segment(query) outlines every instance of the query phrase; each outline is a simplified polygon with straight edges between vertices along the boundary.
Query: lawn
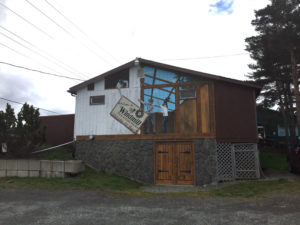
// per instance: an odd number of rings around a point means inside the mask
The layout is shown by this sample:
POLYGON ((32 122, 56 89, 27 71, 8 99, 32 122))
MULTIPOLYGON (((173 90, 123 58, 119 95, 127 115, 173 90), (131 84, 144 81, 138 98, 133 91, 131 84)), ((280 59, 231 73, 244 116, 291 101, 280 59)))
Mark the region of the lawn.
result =
POLYGON ((11 189, 35 189, 58 190, 102 190, 125 191, 138 190, 142 184, 125 178, 120 176, 114 175, 110 175, 103 172, 97 172, 90 168, 86 167, 85 171, 79 175, 75 177, 65 178, 28 178, 8 177, 0 179, 0 188, 11 189))
POLYGON ((277 170, 283 172, 288 170, 287 159, 286 161, 286 156, 284 153, 268 151, 261 150, 260 153, 260 161, 262 169, 270 169, 277 170))
POLYGON ((299 195, 300 193, 300 181, 289 181, 284 179, 281 179, 277 180, 268 181, 264 180, 257 180, 245 182, 243 182, 225 187, 217 190, 212 191, 213 196, 230 197, 240 197, 245 198, 265 196, 273 194, 295 194, 299 195))

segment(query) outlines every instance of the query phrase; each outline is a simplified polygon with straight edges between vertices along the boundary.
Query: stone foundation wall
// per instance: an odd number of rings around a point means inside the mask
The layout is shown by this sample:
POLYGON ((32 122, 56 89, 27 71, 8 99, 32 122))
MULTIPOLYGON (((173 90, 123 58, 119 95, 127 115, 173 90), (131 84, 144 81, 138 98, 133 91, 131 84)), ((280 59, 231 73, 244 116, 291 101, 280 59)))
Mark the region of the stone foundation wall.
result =
POLYGON ((214 182, 217 180, 217 172, 216 168, 217 164, 216 165, 217 159, 217 148, 216 139, 212 138, 207 138, 203 139, 196 139, 194 140, 195 162, 196 184, 196 185, 200 185, 207 184, 214 182))
MULTIPOLYGON (((89 140, 87 141, 76 141, 76 157, 91 166, 99 170, 105 171, 109 173, 113 173, 127 177, 131 179, 147 183, 154 183, 154 140, 89 140)), ((196 185, 201 185, 210 183, 216 180, 216 140, 212 138, 205 139, 194 139, 195 161, 196 185)))
POLYGON ((154 158, 153 147, 153 140, 90 140, 88 141, 76 141, 76 158, 80 159, 89 165, 99 170, 120 175, 139 181, 146 183, 153 183, 154 178, 153 167, 154 158))

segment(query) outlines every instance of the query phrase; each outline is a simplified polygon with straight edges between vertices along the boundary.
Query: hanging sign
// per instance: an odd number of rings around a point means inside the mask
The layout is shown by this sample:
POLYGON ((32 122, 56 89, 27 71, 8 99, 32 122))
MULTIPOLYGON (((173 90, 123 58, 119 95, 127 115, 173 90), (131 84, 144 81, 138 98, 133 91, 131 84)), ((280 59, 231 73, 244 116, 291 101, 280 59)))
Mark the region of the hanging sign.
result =
POLYGON ((148 114, 145 112, 138 106, 133 102, 124 96, 121 96, 121 97, 118 102, 114 107, 111 112, 110 115, 121 123, 131 131, 136 134, 140 128, 147 118, 148 114))

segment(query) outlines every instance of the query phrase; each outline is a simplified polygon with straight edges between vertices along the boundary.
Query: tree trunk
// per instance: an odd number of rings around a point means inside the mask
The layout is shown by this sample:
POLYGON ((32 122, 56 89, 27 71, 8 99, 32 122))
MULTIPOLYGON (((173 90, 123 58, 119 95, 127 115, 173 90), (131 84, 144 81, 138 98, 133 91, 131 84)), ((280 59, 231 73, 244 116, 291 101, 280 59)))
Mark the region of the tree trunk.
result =
POLYGON ((276 85, 277 93, 279 101, 279 108, 281 113, 283 117, 285 132, 285 136, 288 149, 289 151, 291 148, 291 144, 292 146, 289 136, 289 118, 287 114, 283 98, 281 94, 282 92, 279 82, 280 81, 276 81, 276 85))
POLYGON ((294 52, 294 50, 291 50, 290 52, 291 56, 291 60, 292 76, 293 83, 294 87, 294 91, 296 100, 296 113, 297 121, 298 133, 300 130, 300 101, 299 84, 297 70, 297 64, 294 52))

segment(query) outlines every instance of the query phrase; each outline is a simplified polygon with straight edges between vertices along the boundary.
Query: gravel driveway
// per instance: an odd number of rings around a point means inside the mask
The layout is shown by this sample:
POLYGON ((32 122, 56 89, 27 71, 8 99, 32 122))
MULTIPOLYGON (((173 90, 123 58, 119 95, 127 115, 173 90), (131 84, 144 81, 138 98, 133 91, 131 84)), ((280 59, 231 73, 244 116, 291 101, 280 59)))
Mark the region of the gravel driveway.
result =
POLYGON ((45 224, 73 225, 98 224, 187 224, 237 224, 241 225, 246 224, 300 224, 300 197, 288 196, 280 196, 247 200, 236 200, 225 198, 213 198, 209 197, 201 198, 164 196, 139 197, 112 195, 103 192, 77 191, 68 192, 56 191, 10 190, 0 190, 0 225, 45 224))

